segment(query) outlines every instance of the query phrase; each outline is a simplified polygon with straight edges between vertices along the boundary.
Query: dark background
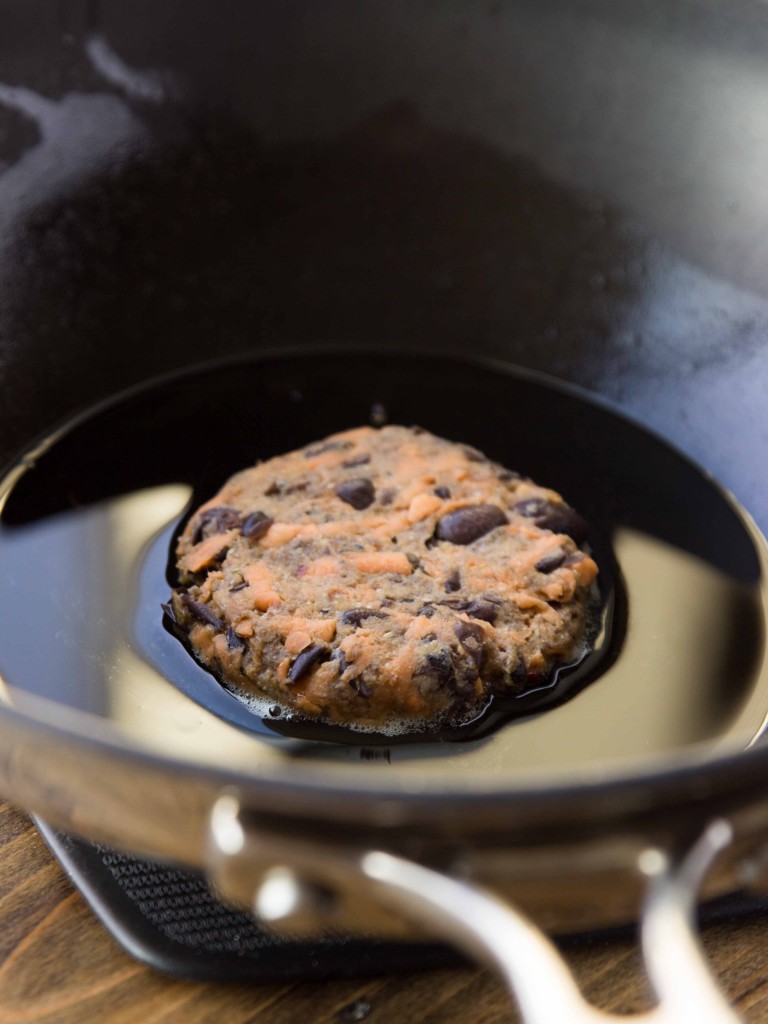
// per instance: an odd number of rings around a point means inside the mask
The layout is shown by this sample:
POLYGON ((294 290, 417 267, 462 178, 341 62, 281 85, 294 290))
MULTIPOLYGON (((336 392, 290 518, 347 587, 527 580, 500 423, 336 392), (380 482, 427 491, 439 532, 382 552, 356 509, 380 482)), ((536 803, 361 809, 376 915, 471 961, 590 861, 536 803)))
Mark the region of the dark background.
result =
POLYGON ((4 460, 60 418, 138 380, 217 356, 288 345, 392 346, 467 351, 539 369, 603 394, 702 461, 768 526, 766 397, 768 326, 768 119, 768 10, 760 2, 491 2, 470 7, 458 2, 221 2, 0 0, 0 455, 4 460))

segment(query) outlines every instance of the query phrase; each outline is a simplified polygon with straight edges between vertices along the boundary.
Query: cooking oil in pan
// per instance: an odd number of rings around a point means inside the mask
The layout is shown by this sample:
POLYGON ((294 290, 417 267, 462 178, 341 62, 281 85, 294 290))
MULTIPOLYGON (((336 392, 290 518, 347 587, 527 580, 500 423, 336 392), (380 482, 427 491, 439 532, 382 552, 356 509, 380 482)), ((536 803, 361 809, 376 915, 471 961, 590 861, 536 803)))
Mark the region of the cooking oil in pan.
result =
POLYGON ((765 655, 764 542, 750 522, 706 475, 663 442, 581 394, 499 366, 444 357, 340 352, 290 355, 222 363, 149 384, 79 418, 37 449, 6 477, 0 536, 0 665, 8 701, 31 709, 38 697, 94 715, 160 753, 237 768, 313 759, 348 772, 351 761, 363 771, 443 779, 447 770, 467 779, 501 780, 525 772, 622 762, 702 744, 750 745, 760 734, 768 706, 768 668, 765 655), (237 469, 375 417, 422 425, 437 434, 472 444, 498 461, 560 491, 586 517, 601 578, 600 626, 593 653, 523 700, 498 700, 470 726, 393 739, 278 717, 227 692, 197 663, 164 624, 160 606, 168 597, 173 540, 185 516, 237 469))

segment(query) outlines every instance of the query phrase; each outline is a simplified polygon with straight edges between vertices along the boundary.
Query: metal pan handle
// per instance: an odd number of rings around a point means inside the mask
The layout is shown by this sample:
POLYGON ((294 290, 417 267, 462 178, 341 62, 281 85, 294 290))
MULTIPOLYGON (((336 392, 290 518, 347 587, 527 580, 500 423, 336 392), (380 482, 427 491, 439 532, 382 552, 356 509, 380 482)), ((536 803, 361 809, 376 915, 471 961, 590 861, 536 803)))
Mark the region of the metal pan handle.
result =
MULTIPOLYGON (((520 911, 479 887, 385 853, 369 853, 362 859, 362 870, 384 897, 405 915, 414 917, 478 960, 497 969, 517 1001, 524 1024, 550 1024, 561 1021, 571 1024, 593 1024, 632 1019, 605 1013, 585 1002, 568 968, 553 943, 520 911)), ((714 822, 680 863, 654 848, 641 855, 639 868, 650 877, 641 923, 642 948, 647 972, 658 1001, 656 1008, 633 1019, 657 1024, 731 1024, 739 1020, 722 995, 707 966, 698 939, 694 918, 697 892, 706 871, 716 855, 731 842, 731 828, 725 821, 714 822)))
POLYGON ((392 933, 407 922, 444 940, 498 971, 518 1004, 524 1024, 607 1024, 637 1020, 649 1024, 737 1024, 738 1019, 721 993, 708 968, 696 933, 695 910, 700 884, 717 854, 732 842, 732 828, 724 819, 713 822, 684 856, 678 858, 652 847, 638 857, 638 868, 649 879, 641 920, 641 943, 647 973, 658 1002, 652 1010, 634 1017, 611 1015, 587 1003, 555 945, 522 912, 483 887, 381 850, 356 853, 270 835, 250 829, 234 793, 218 799, 212 811, 208 865, 211 881, 224 897, 249 902, 260 921, 286 932, 319 931, 332 920, 337 925, 345 919, 337 901, 341 892, 359 908, 366 904, 366 920, 392 933), (382 920, 372 921, 377 906, 382 909, 382 920))

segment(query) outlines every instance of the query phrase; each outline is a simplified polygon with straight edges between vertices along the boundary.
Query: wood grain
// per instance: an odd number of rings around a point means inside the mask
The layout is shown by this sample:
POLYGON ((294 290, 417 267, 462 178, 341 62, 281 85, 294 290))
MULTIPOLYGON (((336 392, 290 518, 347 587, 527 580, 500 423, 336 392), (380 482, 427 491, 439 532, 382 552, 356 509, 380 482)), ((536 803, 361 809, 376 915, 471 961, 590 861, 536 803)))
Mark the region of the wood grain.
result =
MULTIPOLYGON (((367 1007, 366 1024, 509 1024, 518 1018, 500 984, 487 972, 470 968, 433 971, 404 976, 389 975, 374 979, 267 985, 194 983, 164 976, 128 957, 102 928, 62 872, 26 816, 6 803, 0 803, 0 1024, 176 1024, 344 1024, 354 1017, 349 1008, 359 999, 367 1007)), ((748 918, 706 928, 703 944, 730 999, 747 1022, 768 1022, 768 919, 748 918)), ((649 1002, 634 943, 628 938, 601 936, 570 943, 564 949, 586 995, 599 1007, 627 1014, 647 1007, 649 1002)))

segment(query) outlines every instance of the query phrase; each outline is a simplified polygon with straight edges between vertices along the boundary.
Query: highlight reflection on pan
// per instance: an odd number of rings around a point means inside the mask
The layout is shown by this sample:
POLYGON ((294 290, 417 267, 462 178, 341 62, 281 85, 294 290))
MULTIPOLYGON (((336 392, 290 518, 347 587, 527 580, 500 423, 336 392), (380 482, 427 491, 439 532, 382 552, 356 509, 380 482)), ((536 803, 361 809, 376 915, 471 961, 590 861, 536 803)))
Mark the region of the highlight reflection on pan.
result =
POLYGON ((764 544, 748 520, 706 475, 658 439, 577 392, 495 365, 440 356, 316 353, 222 363, 142 387, 74 422, 9 490, 0 531, 0 668, 12 702, 22 707, 26 694, 38 694, 98 715, 156 751, 210 763, 256 766, 295 758, 375 773, 416 773, 427 784, 450 773, 495 785, 527 772, 630 761, 704 742, 744 747, 756 740, 768 708, 768 674, 764 643, 764 544), (477 446, 489 456, 559 490, 590 521, 592 542, 610 592, 623 578, 628 612, 626 635, 591 684, 561 706, 523 717, 476 739, 373 746, 364 736, 341 746, 315 734, 280 736, 205 673, 163 627, 158 605, 167 597, 167 560, 172 538, 185 514, 235 469, 368 419, 373 404, 382 403, 393 422, 418 422, 431 431, 477 446))

